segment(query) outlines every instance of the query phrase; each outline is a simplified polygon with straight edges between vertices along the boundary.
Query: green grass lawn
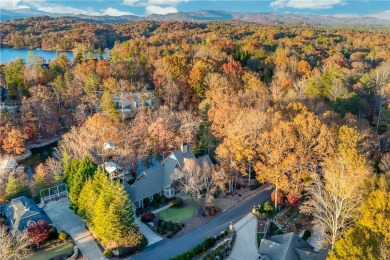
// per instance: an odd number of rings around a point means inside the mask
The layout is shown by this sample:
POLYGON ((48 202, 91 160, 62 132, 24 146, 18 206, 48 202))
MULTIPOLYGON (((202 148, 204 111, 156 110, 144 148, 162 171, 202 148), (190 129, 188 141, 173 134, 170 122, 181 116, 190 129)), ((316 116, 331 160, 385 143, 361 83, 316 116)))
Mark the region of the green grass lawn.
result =
POLYGON ((43 249, 45 250, 40 250, 36 252, 30 257, 27 259, 32 260, 47 260, 55 257, 56 256, 64 254, 72 254, 74 249, 74 247, 72 243, 69 242, 53 248, 43 249))
POLYGON ((183 206, 181 207, 175 208, 177 207, 171 207, 164 210, 157 214, 162 218, 162 219, 166 221, 179 222, 186 220, 192 217, 194 214, 196 210, 195 203, 191 200, 186 200, 183 206))

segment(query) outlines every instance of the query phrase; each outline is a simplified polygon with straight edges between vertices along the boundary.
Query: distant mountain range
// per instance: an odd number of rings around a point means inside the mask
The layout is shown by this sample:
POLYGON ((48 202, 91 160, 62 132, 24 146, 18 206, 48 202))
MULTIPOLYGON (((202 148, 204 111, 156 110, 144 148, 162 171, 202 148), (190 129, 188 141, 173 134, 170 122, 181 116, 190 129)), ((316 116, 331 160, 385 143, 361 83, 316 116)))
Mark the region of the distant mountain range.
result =
POLYGON ((377 24, 390 25, 390 10, 379 13, 367 15, 352 15, 348 14, 326 15, 318 15, 283 13, 240 13, 220 11, 201 10, 194 12, 181 12, 162 15, 153 14, 146 17, 132 15, 118 16, 95 16, 68 14, 49 13, 33 9, 25 9, 19 9, 11 11, 0 9, 0 21, 4 21, 39 16, 61 17, 65 16, 91 21, 104 23, 111 22, 126 22, 144 20, 171 21, 216 21, 237 20, 258 23, 265 23, 269 24, 273 23, 284 24, 324 24, 328 25, 337 24, 346 24, 350 25, 359 24, 373 25, 377 24))

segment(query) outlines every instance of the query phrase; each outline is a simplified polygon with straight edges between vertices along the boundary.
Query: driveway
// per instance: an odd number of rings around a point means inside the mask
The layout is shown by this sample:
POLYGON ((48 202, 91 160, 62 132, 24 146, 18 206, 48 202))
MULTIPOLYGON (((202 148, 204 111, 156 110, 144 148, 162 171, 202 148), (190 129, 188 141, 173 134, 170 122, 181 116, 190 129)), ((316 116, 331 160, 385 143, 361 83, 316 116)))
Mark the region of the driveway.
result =
POLYGON ((257 245, 257 228, 258 222, 256 217, 251 212, 243 218, 234 224, 234 228, 236 231, 236 237, 232 251, 230 255, 226 260, 257 260, 259 256, 257 245))
POLYGON ((97 260, 101 259, 105 259, 101 251, 95 242, 93 237, 85 228, 84 221, 78 216, 70 209, 69 210, 70 202, 67 197, 63 197, 56 201, 49 202, 45 205, 44 210, 51 219, 53 221, 53 225, 57 228, 58 232, 62 230, 68 233, 73 239, 83 255, 84 259, 97 260))
POLYGON ((206 237, 215 236, 228 227, 231 222, 236 222, 244 216, 248 214, 254 206, 264 202, 270 199, 271 189, 263 186, 258 192, 258 193, 244 201, 234 206, 222 214, 218 215, 214 218, 210 218, 209 222, 200 227, 182 235, 178 235, 171 239, 165 239, 145 248, 145 250, 132 258, 130 259, 141 260, 149 259, 153 260, 155 259, 162 260, 171 259, 177 255, 186 252, 202 242, 206 237))
POLYGON ((140 220, 140 218, 135 219, 135 223, 139 226, 139 230, 148 240, 148 246, 149 246, 162 240, 164 239, 152 231, 149 227, 140 220))

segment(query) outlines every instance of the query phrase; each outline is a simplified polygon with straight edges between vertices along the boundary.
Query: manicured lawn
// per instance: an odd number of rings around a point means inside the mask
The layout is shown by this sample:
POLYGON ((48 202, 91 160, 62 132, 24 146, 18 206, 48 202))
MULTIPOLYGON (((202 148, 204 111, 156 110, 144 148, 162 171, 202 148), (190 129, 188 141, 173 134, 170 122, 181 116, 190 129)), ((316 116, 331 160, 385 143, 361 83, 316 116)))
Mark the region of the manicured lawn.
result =
POLYGON ((53 248, 43 249, 45 250, 40 250, 33 254, 29 259, 30 260, 47 260, 55 257, 56 256, 64 254, 71 254, 74 252, 73 249, 74 247, 72 243, 69 242, 53 248))
POLYGON ((186 220, 190 218, 195 214, 196 208, 194 202, 191 200, 186 200, 183 206, 181 207, 175 208, 177 207, 171 207, 164 210, 159 213, 158 213, 161 218, 166 221, 179 222, 186 220))

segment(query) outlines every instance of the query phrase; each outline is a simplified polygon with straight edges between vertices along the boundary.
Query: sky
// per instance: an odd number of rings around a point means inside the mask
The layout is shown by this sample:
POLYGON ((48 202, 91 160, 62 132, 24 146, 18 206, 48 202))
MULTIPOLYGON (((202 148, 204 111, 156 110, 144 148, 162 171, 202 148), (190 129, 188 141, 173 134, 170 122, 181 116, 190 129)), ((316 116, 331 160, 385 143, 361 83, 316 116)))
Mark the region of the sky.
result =
POLYGON ((213 10, 233 12, 261 12, 284 13, 309 14, 320 15, 351 14, 363 15, 379 13, 390 10, 390 0, 305 0, 248 0, 244 1, 230 0, 129 0, 68 0, 64 1, 56 0, 0 0, 0 9, 12 10, 26 8, 30 8, 42 11, 54 13, 97 15, 109 15, 113 16, 126 15, 131 15, 146 16, 152 14, 161 14, 174 13, 182 11, 186 12, 202 10, 213 10))

